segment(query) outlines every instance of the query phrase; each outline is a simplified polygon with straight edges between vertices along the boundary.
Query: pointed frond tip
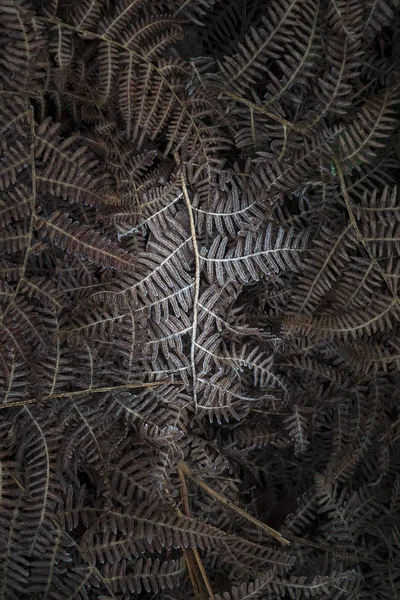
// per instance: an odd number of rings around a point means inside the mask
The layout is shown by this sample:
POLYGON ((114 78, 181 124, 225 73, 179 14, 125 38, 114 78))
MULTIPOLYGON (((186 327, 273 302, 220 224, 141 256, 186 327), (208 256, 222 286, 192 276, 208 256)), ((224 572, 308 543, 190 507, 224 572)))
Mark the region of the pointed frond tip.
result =
POLYGON ((118 244, 107 238, 87 225, 81 225, 77 222, 75 222, 66 214, 59 212, 55 212, 48 218, 37 216, 35 218, 36 229, 44 239, 49 238, 54 245, 59 247, 71 254, 76 254, 89 261, 97 264, 105 268, 115 269, 118 271, 123 271, 132 272, 136 270, 137 260, 127 252, 120 248, 118 244))

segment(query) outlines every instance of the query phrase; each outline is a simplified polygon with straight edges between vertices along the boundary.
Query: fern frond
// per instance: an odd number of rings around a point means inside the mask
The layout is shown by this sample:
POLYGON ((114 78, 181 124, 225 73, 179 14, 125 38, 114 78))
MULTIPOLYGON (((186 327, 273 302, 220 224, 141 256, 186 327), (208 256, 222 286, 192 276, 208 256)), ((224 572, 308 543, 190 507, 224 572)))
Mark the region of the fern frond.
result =
POLYGON ((384 92, 373 98, 368 99, 351 124, 345 127, 340 134, 338 140, 338 146, 339 154, 344 165, 348 168, 355 166, 363 162, 369 162, 376 157, 377 151, 385 146, 395 123, 393 105, 399 102, 399 91, 394 87, 388 89, 384 92))
POLYGON ((99 55, 98 54, 99 72, 99 85, 97 95, 99 106, 106 104, 109 100, 114 88, 114 84, 118 74, 119 50, 106 42, 100 42, 99 55))
POLYGON ((216 237, 206 256, 202 255, 201 260, 207 268, 207 276, 210 283, 217 281, 219 285, 225 285, 229 282, 247 283, 251 281, 258 281, 261 274, 270 275, 286 268, 297 270, 307 237, 303 235, 295 238, 291 229, 286 235, 283 229, 279 230, 274 241, 273 238, 273 228, 270 224, 265 232, 255 236, 251 233, 243 234, 238 236, 238 242, 233 248, 229 248, 228 238, 216 237))
POLYGON ((43 168, 37 167, 37 178, 39 189, 49 190, 53 194, 77 203, 82 201, 93 206, 104 202, 107 189, 110 183, 109 175, 105 173, 100 173, 97 167, 98 161, 94 155, 88 151, 84 146, 76 147, 76 135, 62 140, 58 133, 60 124, 54 124, 49 117, 39 126, 35 135, 35 157, 44 163, 43 168))
POLYGON ((116 593, 120 592, 125 593, 139 593, 143 590, 156 593, 167 588, 172 589, 178 586, 186 569, 183 559, 162 562, 158 559, 153 560, 149 559, 145 560, 141 559, 137 560, 134 568, 131 572, 124 561, 111 565, 107 565, 104 570, 104 577, 111 587, 116 593))
POLYGON ((285 327, 294 332, 310 333, 320 335, 324 339, 331 339, 336 336, 342 339, 355 338, 362 332, 368 335, 373 335, 380 331, 390 330, 394 323, 398 321, 399 317, 399 307, 396 299, 389 298, 385 296, 381 296, 375 298, 375 304, 357 312, 346 312, 333 316, 325 316, 316 318, 310 317, 290 316, 285 321, 285 327))
POLYGON ((358 593, 363 578, 356 572, 347 571, 341 572, 333 571, 331 575, 325 576, 317 575, 312 581, 308 581, 305 576, 292 576, 286 580, 278 580, 273 582, 272 586, 276 593, 283 594, 287 591, 295 600, 299 600, 303 597, 318 597, 323 593, 331 595, 335 594, 336 598, 344 598, 350 594, 358 593))
POLYGON ((44 239, 47 235, 51 242, 65 250, 69 253, 77 253, 82 255, 86 259, 108 268, 130 272, 136 268, 136 261, 126 252, 121 249, 113 242, 95 231, 93 232, 89 226, 85 225, 80 226, 77 222, 74 223, 67 215, 57 212, 52 214, 49 218, 40 217, 36 217, 36 228, 44 239))
POLYGON ((146 548, 150 549, 154 548, 159 550, 164 547, 187 547, 212 548, 222 544, 227 536, 224 532, 204 523, 183 516, 179 516, 168 510, 164 514, 162 520, 158 515, 154 514, 155 506, 151 507, 137 507, 128 512, 121 512, 111 511, 108 516, 111 526, 105 535, 99 527, 88 530, 84 538, 84 549, 92 563, 103 562, 105 554, 110 552, 118 562, 123 554, 127 557, 137 557, 146 548), (132 527, 136 532, 132 535, 132 527))
POLYGON ((120 0, 114 8, 113 14, 105 16, 100 20, 98 27, 99 33, 104 37, 108 37, 111 39, 118 39, 124 30, 126 26, 132 19, 141 7, 144 1, 145 0, 120 0))
POLYGON ((0 6, 0 18, 2 25, 2 35, 1 46, 2 57, 0 61, 0 80, 4 89, 11 90, 34 96, 38 94, 46 76, 45 71, 46 64, 45 57, 46 48, 43 33, 43 25, 34 23, 34 13, 31 5, 28 1, 15 2, 11 0, 5 0, 0 6))
POLYGON ((294 405, 292 410, 292 414, 284 420, 289 437, 295 441, 295 453, 296 455, 304 453, 309 442, 307 433, 308 433, 309 424, 306 415, 311 411, 306 409, 300 410, 298 406, 294 405))
POLYGON ((349 2, 342 0, 329 0, 328 4, 328 8, 326 16, 330 26, 338 33, 346 36, 351 41, 355 40, 360 36, 365 25, 363 5, 359 0, 352 0, 349 2))
POLYGON ((55 498, 56 491, 52 484, 55 469, 54 440, 46 431, 46 422, 26 406, 24 411, 28 414, 27 422, 31 421, 35 425, 27 442, 25 450, 26 469, 24 485, 25 493, 23 499, 29 504, 29 510, 25 512, 25 518, 23 522, 24 530, 24 543, 29 556, 36 550, 36 546, 41 546, 46 540, 46 531, 50 526, 48 520, 51 514, 50 508, 55 498))
POLYGON ((317 60, 318 47, 316 43, 316 33, 320 7, 319 0, 309 6, 303 2, 301 26, 298 28, 296 37, 287 48, 284 59, 277 60, 275 64, 281 71, 284 76, 279 79, 267 71, 271 82, 268 86, 268 91, 265 97, 266 101, 261 104, 264 108, 275 104, 283 95, 287 96, 291 88, 295 85, 298 93, 306 83, 307 77, 313 74, 317 60))
POLYGON ((72 32, 70 30, 66 30, 60 27, 60 25, 55 24, 49 27, 49 51, 54 57, 55 64, 61 71, 65 71, 71 65, 74 53, 74 41, 72 32))
POLYGON ((263 18, 263 27, 258 29, 253 28, 246 38, 243 46, 235 57, 226 57, 224 61, 219 64, 221 75, 228 89, 240 95, 245 94, 247 90, 263 77, 266 71, 266 64, 268 57, 279 58, 284 52, 286 45, 291 38, 290 25, 299 16, 300 4, 297 0, 286 0, 282 3, 271 3, 268 13, 268 17, 263 18))
POLYGON ((200 416, 206 415, 210 422, 216 421, 221 424, 221 416, 225 421, 229 421, 231 416, 239 420, 239 415, 245 408, 249 402, 253 402, 260 399, 245 394, 241 388, 240 382, 232 382, 231 378, 232 376, 229 371, 226 373, 222 370, 207 378, 200 376, 197 378, 198 402, 197 404, 200 416))

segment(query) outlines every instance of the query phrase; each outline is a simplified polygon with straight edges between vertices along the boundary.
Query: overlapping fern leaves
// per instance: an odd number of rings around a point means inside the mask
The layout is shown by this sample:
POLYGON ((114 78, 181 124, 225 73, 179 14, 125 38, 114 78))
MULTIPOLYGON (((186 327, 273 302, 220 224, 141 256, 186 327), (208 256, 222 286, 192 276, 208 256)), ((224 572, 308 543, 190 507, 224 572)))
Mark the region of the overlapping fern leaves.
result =
POLYGON ((207 1, 33 2, 26 0, 0 1, 0 248, 0 558, 0 599, 185 598, 221 600, 308 598, 393 598, 400 593, 399 542, 399 424, 397 371, 399 364, 399 259, 400 241, 398 175, 398 3, 394 0, 340 2, 336 0, 207 1))

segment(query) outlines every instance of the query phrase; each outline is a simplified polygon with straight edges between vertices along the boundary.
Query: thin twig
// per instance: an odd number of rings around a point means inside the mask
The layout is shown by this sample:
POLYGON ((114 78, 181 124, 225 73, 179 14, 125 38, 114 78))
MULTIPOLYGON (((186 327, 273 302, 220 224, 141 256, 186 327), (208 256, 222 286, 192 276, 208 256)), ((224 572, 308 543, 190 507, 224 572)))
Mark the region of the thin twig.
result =
POLYGON ((201 480, 194 475, 190 469, 185 463, 181 463, 179 466, 183 473, 193 480, 209 494, 222 504, 228 507, 249 521, 275 539, 285 545, 290 545, 290 541, 282 536, 280 533, 254 517, 214 490, 201 480))
MULTIPOLYGON (((204 566, 197 548, 192 548, 191 551, 194 555, 195 559, 208 593, 211 600, 216 600, 212 589, 206 572, 204 566)), ((182 498, 184 513, 186 516, 190 518, 190 509, 188 499, 188 493, 184 473, 180 465, 177 470, 180 479, 182 492, 182 498)), ((191 572, 189 567, 189 569, 189 575, 191 572)))
POLYGON ((37 404, 45 401, 62 398, 67 398, 87 395, 95 393, 102 393, 112 391, 119 391, 127 389, 145 388, 150 387, 155 387, 167 384, 177 385, 177 383, 170 380, 163 380, 159 381, 142 383, 125 384, 117 386, 96 388, 92 388, 70 392, 64 392, 56 394, 51 394, 40 398, 36 398, 0 404, 0 409, 33 404, 37 404))

